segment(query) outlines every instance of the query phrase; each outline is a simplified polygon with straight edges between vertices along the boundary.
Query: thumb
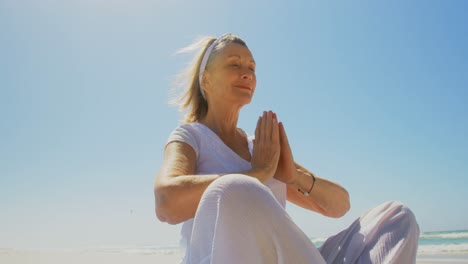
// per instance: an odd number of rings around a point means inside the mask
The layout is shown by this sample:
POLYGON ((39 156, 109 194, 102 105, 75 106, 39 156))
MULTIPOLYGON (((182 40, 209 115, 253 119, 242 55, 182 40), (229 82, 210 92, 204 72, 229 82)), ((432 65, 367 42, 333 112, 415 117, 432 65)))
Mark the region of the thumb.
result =
POLYGON ((287 138, 286 138, 284 126, 282 122, 279 123, 280 140, 281 144, 283 144, 287 143, 287 138))
POLYGON ((280 126, 281 141, 282 140, 283 140, 285 144, 289 144, 285 129, 283 124, 281 121, 280 126))

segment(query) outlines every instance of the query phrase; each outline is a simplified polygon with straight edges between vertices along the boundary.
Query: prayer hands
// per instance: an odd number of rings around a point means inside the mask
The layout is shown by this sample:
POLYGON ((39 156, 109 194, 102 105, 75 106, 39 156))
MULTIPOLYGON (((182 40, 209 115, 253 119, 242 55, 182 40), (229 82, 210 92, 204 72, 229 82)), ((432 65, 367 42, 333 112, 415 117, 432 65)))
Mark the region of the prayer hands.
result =
POLYGON ((271 111, 264 112, 258 120, 255 132, 255 137, 251 162, 252 166, 252 171, 256 174, 258 179, 263 182, 271 178, 275 175, 280 157, 280 131, 277 119, 276 114, 271 111))
POLYGON ((274 175, 274 178, 287 184, 293 183, 296 177, 296 168, 291 149, 288 140, 283 124, 280 121, 279 126, 280 150, 280 156, 276 171, 274 175))

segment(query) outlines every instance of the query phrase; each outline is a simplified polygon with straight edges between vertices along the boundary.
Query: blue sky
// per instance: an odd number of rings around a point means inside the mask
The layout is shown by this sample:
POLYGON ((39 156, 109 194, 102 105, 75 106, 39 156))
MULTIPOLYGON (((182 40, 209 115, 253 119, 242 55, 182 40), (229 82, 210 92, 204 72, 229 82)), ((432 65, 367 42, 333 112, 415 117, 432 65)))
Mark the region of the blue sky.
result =
POLYGON ((239 126, 252 134, 259 112, 273 109, 285 125, 296 160, 320 176, 339 182, 351 193, 352 210, 342 219, 331 219, 308 212, 291 205, 287 209, 300 227, 311 237, 329 236, 343 229, 367 210, 387 200, 400 200, 412 208, 423 231, 468 229, 467 187, 468 183, 468 93, 468 22, 465 14, 468 7, 467 1, 363 1, 357 2, 305 1, 183 1, 78 0, 62 1, 24 1, 2 0, 0 4, 0 166, 0 247, 34 248, 115 245, 155 245, 176 244, 180 227, 158 222, 154 215, 153 182, 162 160, 163 148, 168 135, 181 118, 176 108, 168 105, 173 77, 183 69, 189 58, 175 53, 201 35, 218 35, 231 31, 245 39, 257 62, 257 90, 252 103, 242 111, 239 126))

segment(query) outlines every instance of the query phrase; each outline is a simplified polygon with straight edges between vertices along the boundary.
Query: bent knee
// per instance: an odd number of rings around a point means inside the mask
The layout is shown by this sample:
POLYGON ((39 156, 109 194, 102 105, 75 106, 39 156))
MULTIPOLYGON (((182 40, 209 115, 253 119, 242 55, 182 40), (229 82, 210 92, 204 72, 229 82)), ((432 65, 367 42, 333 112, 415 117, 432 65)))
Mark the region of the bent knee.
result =
POLYGON ((414 214, 411 209, 404 204, 398 201, 389 201, 384 204, 387 208, 388 211, 392 212, 393 215, 398 216, 409 221, 410 222, 416 222, 416 219, 414 214))
POLYGON ((257 179, 253 177, 242 174, 228 174, 220 177, 214 181, 210 184, 209 188, 217 189, 221 189, 223 192, 230 191, 242 190, 250 188, 256 188, 254 187, 262 188, 264 185, 257 179))
POLYGON ((257 179, 253 177, 242 174, 229 174, 222 176, 211 183, 205 191, 204 196, 210 196, 212 199, 215 195, 218 199, 222 199, 224 203, 228 203, 232 202, 235 204, 248 204, 252 205, 257 201, 262 200, 262 197, 268 196, 266 197, 272 196, 271 192, 268 187, 263 184, 257 179))
POLYGON ((408 230, 408 235, 419 237, 419 232, 420 232, 418 223, 417 222, 416 217, 412 210, 408 207, 402 203, 398 201, 391 201, 386 203, 389 207, 388 210, 391 211, 391 217, 396 219, 400 224, 401 227, 409 229, 408 230))
POLYGON ((401 211, 401 215, 402 213, 404 219, 404 223, 407 224, 409 231, 409 235, 411 235, 415 237, 416 239, 419 238, 420 231, 419 226, 417 222, 416 217, 412 210, 408 207, 406 205, 402 205, 401 211))
POLYGON ((230 182, 242 182, 244 181, 254 183, 261 183, 257 178, 250 176, 249 176, 245 174, 236 173, 232 174, 227 174, 220 177, 216 180, 220 180, 230 182))

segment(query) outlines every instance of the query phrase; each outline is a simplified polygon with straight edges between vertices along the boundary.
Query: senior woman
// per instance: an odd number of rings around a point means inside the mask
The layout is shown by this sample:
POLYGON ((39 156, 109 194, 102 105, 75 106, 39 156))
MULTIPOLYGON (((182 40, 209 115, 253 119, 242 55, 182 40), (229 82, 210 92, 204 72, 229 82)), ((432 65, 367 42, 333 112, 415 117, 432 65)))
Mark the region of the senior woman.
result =
POLYGON ((348 192, 340 185, 318 176, 294 161, 285 130, 276 113, 269 111, 262 112, 258 119, 254 136, 248 136, 237 124, 241 108, 251 102, 256 88, 255 61, 245 42, 237 36, 229 34, 216 38, 207 38, 189 48, 199 47, 201 51, 193 63, 188 88, 182 98, 182 108, 188 110, 183 123, 172 131, 166 144, 162 166, 156 178, 154 190, 157 217, 161 221, 173 224, 183 223, 181 234, 185 252, 184 263, 403 263, 415 263, 419 228, 412 211, 398 202, 388 202, 374 208, 353 223, 349 228, 329 238, 318 250, 285 211, 286 200, 307 210, 336 218, 343 216, 350 208, 348 192))

